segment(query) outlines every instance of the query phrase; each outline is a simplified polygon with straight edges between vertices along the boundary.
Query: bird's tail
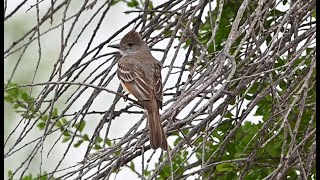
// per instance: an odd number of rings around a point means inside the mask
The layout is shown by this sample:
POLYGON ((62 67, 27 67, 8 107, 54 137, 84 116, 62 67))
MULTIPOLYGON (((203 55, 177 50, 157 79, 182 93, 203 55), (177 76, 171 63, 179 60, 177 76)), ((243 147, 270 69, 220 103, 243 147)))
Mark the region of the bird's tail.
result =
MULTIPOLYGON (((166 150, 167 150, 167 143, 166 136, 165 136, 163 128, 160 122, 160 115, 158 109, 159 108, 153 108, 149 107, 147 110, 148 121, 149 125, 150 143, 152 149, 156 149, 160 147, 161 149, 166 150)), ((153 103, 157 103, 156 101, 153 103)))

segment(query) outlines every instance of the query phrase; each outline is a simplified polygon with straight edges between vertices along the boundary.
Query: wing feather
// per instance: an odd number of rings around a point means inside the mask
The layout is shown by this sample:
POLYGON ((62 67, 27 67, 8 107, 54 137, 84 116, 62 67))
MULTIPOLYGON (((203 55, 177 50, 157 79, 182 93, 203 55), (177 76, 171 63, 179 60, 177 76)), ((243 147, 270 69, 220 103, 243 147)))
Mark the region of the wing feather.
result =
POLYGON ((129 66, 123 63, 119 62, 118 65, 118 69, 117 74, 120 80, 130 93, 131 93, 139 100, 149 100, 150 98, 151 93, 150 92, 150 88, 146 82, 148 82, 144 79, 143 74, 142 74, 135 71, 129 66))
POLYGON ((161 74, 161 66, 159 62, 153 59, 152 55, 148 56, 136 54, 135 58, 122 57, 118 63, 118 69, 117 74, 120 80, 127 90, 131 93, 139 100, 149 100, 155 96, 157 100, 158 106, 160 108, 162 108, 163 92, 163 88, 161 74), (144 60, 144 58, 148 58, 148 60, 144 60))
POLYGON ((158 64, 155 65, 154 78, 154 86, 153 90, 158 101, 159 108, 162 108, 163 92, 163 88, 161 74, 161 66, 158 64))

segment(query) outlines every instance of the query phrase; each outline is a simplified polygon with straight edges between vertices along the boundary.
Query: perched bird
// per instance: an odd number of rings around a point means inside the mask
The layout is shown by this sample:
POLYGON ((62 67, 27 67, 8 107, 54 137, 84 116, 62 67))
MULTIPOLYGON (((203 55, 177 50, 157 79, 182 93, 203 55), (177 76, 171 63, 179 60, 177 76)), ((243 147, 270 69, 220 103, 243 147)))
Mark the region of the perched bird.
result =
POLYGON ((118 65, 117 74, 123 88, 130 93, 134 95, 145 109, 146 110, 149 127, 150 141, 151 148, 154 149, 160 148, 167 151, 167 141, 160 120, 159 108, 162 109, 163 88, 161 76, 161 63, 153 57, 148 46, 139 33, 132 30, 121 39, 120 44, 109 45, 109 47, 115 48, 119 50, 122 56, 119 60, 118 65))

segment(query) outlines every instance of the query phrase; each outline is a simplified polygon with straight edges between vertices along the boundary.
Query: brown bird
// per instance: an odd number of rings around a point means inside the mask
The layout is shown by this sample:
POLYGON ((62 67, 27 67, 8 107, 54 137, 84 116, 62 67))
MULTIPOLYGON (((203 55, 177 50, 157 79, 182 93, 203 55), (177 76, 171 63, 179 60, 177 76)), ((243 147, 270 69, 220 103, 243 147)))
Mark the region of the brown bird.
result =
POLYGON ((147 113, 148 125, 149 123, 150 142, 151 148, 154 149, 160 148, 167 151, 167 142, 165 134, 162 126, 160 120, 159 107, 161 110, 162 106, 163 91, 161 75, 161 63, 153 57, 147 44, 142 38, 140 34, 133 30, 128 33, 121 39, 120 44, 110 45, 108 47, 117 48, 122 55, 118 63, 117 75, 120 80, 122 87, 135 96, 141 104, 145 109, 147 113))

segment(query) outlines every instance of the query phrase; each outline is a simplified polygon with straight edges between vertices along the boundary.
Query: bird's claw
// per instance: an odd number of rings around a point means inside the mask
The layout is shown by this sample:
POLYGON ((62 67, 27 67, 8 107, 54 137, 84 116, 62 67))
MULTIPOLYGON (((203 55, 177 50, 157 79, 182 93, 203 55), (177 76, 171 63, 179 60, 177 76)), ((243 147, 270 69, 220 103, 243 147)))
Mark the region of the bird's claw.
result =
POLYGON ((123 97, 125 102, 130 98, 128 97, 129 95, 127 92, 126 95, 125 93, 123 97))

